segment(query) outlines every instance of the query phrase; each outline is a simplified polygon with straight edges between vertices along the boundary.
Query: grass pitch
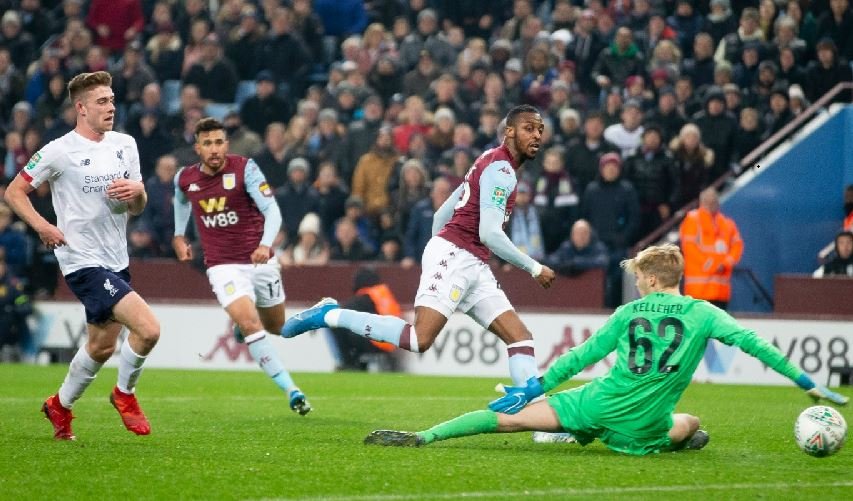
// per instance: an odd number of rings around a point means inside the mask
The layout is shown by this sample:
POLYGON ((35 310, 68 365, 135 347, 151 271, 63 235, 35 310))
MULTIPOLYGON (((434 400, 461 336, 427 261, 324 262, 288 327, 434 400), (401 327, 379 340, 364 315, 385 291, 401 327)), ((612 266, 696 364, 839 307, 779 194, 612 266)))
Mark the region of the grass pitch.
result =
MULTIPOLYGON (((290 412, 285 398, 261 372, 145 371, 137 395, 152 424, 152 435, 140 438, 126 431, 107 399, 117 372, 105 368, 74 409, 76 442, 54 442, 50 425, 39 411, 43 400, 58 389, 67 367, 0 366, 0 499, 279 499, 395 500, 476 498, 480 499, 535 498, 730 499, 734 498, 853 499, 853 446, 849 445, 834 456, 817 460, 797 450, 792 433, 795 417, 812 402, 795 387, 755 387, 693 384, 677 410, 699 415, 712 440, 705 450, 633 458, 612 452, 598 442, 584 448, 571 444, 533 444, 529 433, 477 436, 442 442, 415 450, 361 445, 369 431, 381 428, 418 430, 470 410, 482 408, 493 397, 493 379, 424 377, 393 374, 296 374, 296 379, 316 409, 304 418, 290 412)), ((853 424, 853 412, 846 407, 841 412, 853 424)))

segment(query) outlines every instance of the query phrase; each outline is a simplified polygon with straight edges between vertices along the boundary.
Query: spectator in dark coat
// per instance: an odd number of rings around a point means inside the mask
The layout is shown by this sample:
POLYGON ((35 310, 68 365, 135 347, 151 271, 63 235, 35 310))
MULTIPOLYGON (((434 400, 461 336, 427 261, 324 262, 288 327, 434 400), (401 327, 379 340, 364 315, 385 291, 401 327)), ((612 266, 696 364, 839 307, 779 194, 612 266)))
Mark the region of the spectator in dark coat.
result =
POLYGON ((299 224, 308 212, 318 212, 319 199, 315 189, 307 182, 310 175, 310 167, 306 159, 298 157, 290 161, 287 169, 288 181, 280 188, 276 190, 275 195, 283 218, 282 231, 286 233, 288 243, 296 242, 299 224))
POLYGON ((292 115, 291 109, 287 101, 276 95, 276 88, 275 79, 271 71, 265 70, 258 73, 256 79, 256 94, 245 100, 240 109, 241 121, 252 131, 261 135, 265 134, 267 126, 274 122, 288 123, 292 115))
POLYGON ((198 88, 202 99, 218 103, 234 103, 238 82, 238 76, 232 63, 223 57, 218 38, 215 34, 208 34, 202 42, 202 54, 199 62, 191 66, 184 80, 184 84, 195 84, 198 88))
POLYGON ((562 147, 552 147, 545 151, 543 161, 543 171, 533 183, 533 197, 532 201, 539 215, 541 221, 542 245, 546 254, 554 252, 569 232, 572 225, 579 215, 581 193, 577 183, 567 170, 562 147))
POLYGON ((141 219, 150 230, 159 256, 173 256, 171 241, 174 231, 173 203, 174 191, 174 178, 178 168, 177 159, 171 155, 164 155, 158 159, 155 171, 156 175, 149 178, 145 183, 148 196, 148 202, 142 215, 141 219))
POLYGON ((795 118, 789 107, 789 102, 788 91, 786 87, 778 86, 772 90, 769 109, 765 117, 765 128, 766 130, 764 138, 766 139, 772 136, 777 132, 781 130, 795 118))
POLYGON ((601 114, 596 112, 590 112, 584 122, 584 136, 569 143, 566 153, 565 164, 568 165, 577 184, 577 192, 583 194, 587 186, 599 176, 599 161, 602 155, 611 152, 618 152, 618 148, 603 138, 605 126, 604 120, 601 114))
POLYGON ((291 101, 302 94, 305 78, 310 67, 310 53, 302 40, 292 30, 292 13, 287 7, 279 7, 274 9, 270 23, 270 31, 266 39, 260 46, 258 60, 262 69, 270 70, 279 87, 279 94, 285 94, 291 101))
MULTIPOLYGON (((853 75, 847 61, 839 58, 837 47, 831 39, 823 39, 816 45, 817 61, 812 61, 806 71, 806 84, 805 89, 806 97, 813 103, 839 83, 853 81, 853 75)), ((850 102, 850 91, 844 91, 837 95, 832 102, 850 102)))
POLYGON ((623 178, 631 182, 637 193, 641 209, 640 236, 644 237, 653 231, 664 221, 668 219, 678 203, 680 184, 680 174, 662 140, 661 129, 656 125, 652 124, 643 129, 642 144, 637 153, 627 159, 624 165, 623 178))
POLYGON ((571 227, 570 237, 564 240, 556 251, 547 256, 543 263, 558 273, 569 276, 573 276, 588 270, 597 268, 607 270, 609 259, 608 250, 606 246, 596 238, 589 223, 583 219, 579 219, 571 227))
POLYGON ((323 162, 319 165, 317 177, 314 186, 318 196, 318 215, 320 219, 322 233, 327 241, 331 241, 334 237, 335 222, 345 215, 345 203, 349 195, 345 186, 339 178, 334 164, 330 162, 323 162))
POLYGON ((734 145, 737 133, 737 120, 726 111, 725 97, 721 89, 712 86, 706 93, 705 110, 693 116, 693 122, 699 127, 704 143, 715 152, 715 163, 711 173, 711 178, 715 179, 727 171, 732 161, 734 152, 734 145))
POLYGON ((608 47, 601 51, 592 69, 592 76, 601 88, 608 89, 612 86, 622 86, 630 75, 643 75, 645 71, 644 66, 644 58, 638 47, 634 42, 632 31, 626 27, 622 27, 617 30, 614 42, 608 47))

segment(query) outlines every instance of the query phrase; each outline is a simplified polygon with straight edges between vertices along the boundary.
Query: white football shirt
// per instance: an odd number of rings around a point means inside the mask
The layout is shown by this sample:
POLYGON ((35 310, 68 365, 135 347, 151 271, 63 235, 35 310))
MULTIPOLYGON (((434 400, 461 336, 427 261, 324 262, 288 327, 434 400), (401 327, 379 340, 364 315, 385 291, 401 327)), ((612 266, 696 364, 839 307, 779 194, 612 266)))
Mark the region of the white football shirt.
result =
POLYGON ((129 266, 126 231, 128 218, 126 203, 107 199, 107 188, 114 180, 122 178, 141 181, 139 157, 135 141, 131 136, 109 130, 99 143, 85 138, 72 131, 51 142, 35 153, 21 173, 22 177, 35 188, 47 180, 50 184, 53 205, 57 215, 57 226, 64 234, 67 244, 56 249, 55 253, 63 275, 88 267, 103 267, 116 272, 129 266))

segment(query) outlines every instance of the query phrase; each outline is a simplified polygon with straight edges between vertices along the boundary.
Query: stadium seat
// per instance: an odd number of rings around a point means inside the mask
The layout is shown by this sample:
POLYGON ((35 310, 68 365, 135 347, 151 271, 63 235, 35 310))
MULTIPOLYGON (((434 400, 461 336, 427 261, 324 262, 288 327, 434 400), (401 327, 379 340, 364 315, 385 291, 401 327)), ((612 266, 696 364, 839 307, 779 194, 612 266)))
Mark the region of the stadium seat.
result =
POLYGON ((205 115, 216 119, 221 121, 230 111, 238 109, 238 106, 234 103, 210 103, 204 108, 205 115))
POLYGON ((236 93, 235 99, 235 103, 240 107, 246 99, 255 95, 256 91, 256 82, 253 80, 244 80, 239 82, 236 93))
POLYGON ((180 108, 180 94, 182 85, 180 80, 165 80, 162 85, 162 99, 165 104, 167 113, 172 114, 177 112, 180 108))

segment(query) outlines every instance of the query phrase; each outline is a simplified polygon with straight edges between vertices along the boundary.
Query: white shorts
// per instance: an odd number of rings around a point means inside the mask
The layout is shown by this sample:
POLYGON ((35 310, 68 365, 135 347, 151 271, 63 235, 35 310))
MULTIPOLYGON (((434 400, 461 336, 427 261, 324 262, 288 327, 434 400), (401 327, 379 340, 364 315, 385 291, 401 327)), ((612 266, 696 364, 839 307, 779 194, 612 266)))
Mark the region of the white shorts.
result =
POLYGON ((488 265, 468 251, 460 248, 441 237, 432 237, 425 248, 422 259, 422 272, 414 306, 425 306, 438 311, 448 318, 456 309, 469 315, 486 329, 500 314, 514 309, 497 281, 488 265))
POLYGON ((244 264, 226 264, 214 266, 207 270, 207 275, 213 291, 222 307, 226 307, 240 297, 247 296, 259 307, 270 307, 283 303, 285 299, 283 284, 280 267, 275 260, 262 265, 244 264))

